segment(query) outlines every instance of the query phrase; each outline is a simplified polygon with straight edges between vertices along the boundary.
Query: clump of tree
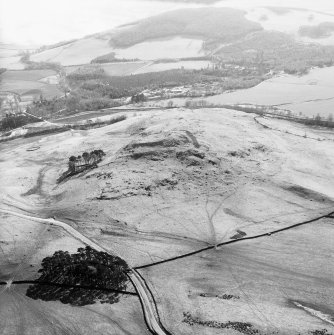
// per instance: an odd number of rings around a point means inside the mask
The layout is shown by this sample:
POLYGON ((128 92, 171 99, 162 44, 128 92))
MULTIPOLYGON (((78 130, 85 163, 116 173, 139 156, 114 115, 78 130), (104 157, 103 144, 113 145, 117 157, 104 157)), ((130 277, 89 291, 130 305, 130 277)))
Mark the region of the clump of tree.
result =
POLYGON ((208 106, 208 102, 206 100, 202 99, 198 100, 187 100, 185 104, 186 107, 189 108, 203 108, 208 106))
POLYGON ((41 274, 36 283, 28 288, 26 295, 33 299, 41 299, 45 301, 53 301, 58 300, 63 303, 79 306, 93 304, 98 301, 102 303, 116 303, 119 299, 119 292, 126 289, 128 279, 126 274, 128 267, 125 261, 118 257, 102 252, 97 251, 88 246, 85 248, 79 248, 76 253, 71 254, 66 251, 56 251, 53 256, 44 258, 41 264, 42 268, 38 272, 41 274))
POLYGON ((0 68, 0 75, 6 71, 8 69, 4 68, 0 68))
POLYGON ((68 165, 68 173, 73 174, 84 171, 84 170, 92 168, 97 167, 97 164, 102 160, 105 155, 104 151, 100 149, 89 152, 85 152, 80 156, 72 156, 69 158, 68 165))
POLYGON ((55 117, 59 112, 60 111, 64 109, 66 105, 66 100, 63 98, 54 97, 51 99, 47 99, 42 95, 41 94, 39 98, 34 100, 27 108, 27 112, 36 116, 41 117, 45 119, 47 119, 55 117))
POLYGON ((52 62, 35 62, 30 60, 30 53, 28 52, 24 52, 20 60, 24 65, 25 63, 25 69, 28 70, 36 70, 49 69, 54 70, 57 72, 61 71, 62 67, 60 63, 52 62))
POLYGON ((139 59, 137 58, 130 59, 122 58, 117 58, 115 52, 112 52, 105 55, 103 55, 93 59, 91 62, 91 64, 98 64, 109 63, 126 62, 130 62, 139 61, 139 59))
POLYGON ((79 68, 75 71, 67 75, 67 79, 71 82, 72 81, 83 81, 95 79, 99 79, 101 80, 105 78, 106 76, 104 69, 98 66, 85 66, 79 68))
POLYGON ((7 113, 4 118, 2 118, 0 125, 0 130, 3 131, 7 131, 21 127, 27 124, 36 122, 40 122, 41 120, 32 116, 23 113, 17 114, 9 114, 7 113))
POLYGON ((131 98, 131 103, 136 103, 145 102, 147 100, 146 96, 142 93, 134 95, 131 98))

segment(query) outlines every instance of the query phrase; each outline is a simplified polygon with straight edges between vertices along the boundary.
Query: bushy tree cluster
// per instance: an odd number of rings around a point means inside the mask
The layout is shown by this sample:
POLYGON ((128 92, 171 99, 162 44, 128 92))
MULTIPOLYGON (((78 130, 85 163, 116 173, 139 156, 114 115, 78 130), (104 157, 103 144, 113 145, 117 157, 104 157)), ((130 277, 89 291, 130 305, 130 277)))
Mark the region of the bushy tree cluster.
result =
POLYGON ((146 96, 142 93, 134 95, 131 98, 131 103, 138 103, 143 102, 147 100, 146 96))
POLYGON ((91 167, 96 166, 96 164, 100 162, 105 154, 100 148, 99 150, 95 150, 89 153, 88 152, 84 152, 81 156, 70 156, 68 164, 68 168, 71 173, 73 173, 84 170, 91 167))
POLYGON ((68 303, 81 306, 94 303, 97 301, 104 303, 113 303, 117 302, 119 298, 119 293, 107 291, 110 290, 125 290, 127 282, 126 272, 128 269, 126 262, 120 258, 103 252, 99 252, 88 246, 85 248, 78 248, 77 253, 71 254, 66 251, 56 251, 53 256, 44 258, 42 262, 42 267, 38 272, 41 274, 35 284, 29 287, 26 293, 28 297, 35 299, 41 299, 47 301, 59 300, 63 303, 68 303), (46 283, 56 284, 59 286, 45 285, 46 283))
POLYGON ((41 121, 38 119, 22 113, 23 114, 6 114, 6 116, 1 120, 0 129, 2 131, 6 131, 18 128, 30 123, 37 122, 41 121))

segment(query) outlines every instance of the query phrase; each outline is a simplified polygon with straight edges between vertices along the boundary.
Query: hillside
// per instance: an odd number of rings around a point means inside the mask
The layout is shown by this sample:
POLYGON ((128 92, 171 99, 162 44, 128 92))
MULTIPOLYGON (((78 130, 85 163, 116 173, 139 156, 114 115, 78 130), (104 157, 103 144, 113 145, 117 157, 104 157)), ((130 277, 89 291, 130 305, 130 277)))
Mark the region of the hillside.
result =
POLYGON ((316 39, 326 38, 332 36, 334 32, 334 22, 323 22, 317 25, 309 25, 301 26, 299 30, 299 35, 304 36, 311 38, 316 39))
POLYGON ((252 64, 262 65, 268 69, 288 72, 293 74, 307 72, 311 67, 320 66, 320 67, 333 65, 334 55, 334 46, 326 45, 320 45, 313 43, 304 43, 297 40, 291 36, 285 33, 273 31, 261 31, 253 34, 242 40, 230 45, 219 48, 214 53, 218 56, 222 62, 229 62, 238 63, 246 66, 252 64))
MULTIPOLYGON (((153 61, 159 59, 174 59, 200 57, 208 54, 215 53, 220 56, 224 51, 224 56, 229 53, 229 49, 220 49, 226 44, 232 44, 246 52, 253 49, 264 52, 264 56, 281 60, 287 64, 291 63, 291 57, 295 52, 299 59, 305 56, 309 59, 329 52, 318 44, 308 48, 302 48, 300 42, 319 42, 329 47, 333 44, 331 34, 333 22, 332 16, 312 11, 283 8, 270 8, 260 7, 251 9, 247 11, 229 8, 223 8, 203 7, 205 8, 180 9, 164 13, 121 26, 115 29, 88 36, 84 38, 57 44, 31 55, 31 60, 37 62, 45 61, 52 62, 58 62, 65 66, 86 64, 95 59, 109 59, 114 62, 126 61, 136 59, 147 61, 153 61)), ((239 58, 240 54, 233 52, 232 56, 239 58)))
MULTIPOLYGON (((333 266, 332 219, 325 218, 278 233, 269 232, 319 217, 333 211, 334 192, 333 165, 333 135, 329 130, 327 139, 320 141, 291 134, 298 130, 291 124, 290 133, 275 130, 281 121, 273 119, 267 120, 268 128, 260 127, 253 115, 225 109, 175 109, 167 112, 162 110, 128 112, 126 120, 102 128, 21 139, 1 144, 2 155, 1 166, 1 208, 41 218, 52 218, 67 223, 88 238, 134 267, 161 261, 222 242, 231 242, 237 238, 266 234, 256 239, 239 241, 184 258, 139 270, 153 292, 164 327, 172 334, 316 335, 333 333, 333 266), (102 148, 106 155, 96 168, 82 172, 57 185, 57 179, 67 169, 69 157, 102 148), (328 333, 315 332, 326 328, 328 333)), ((75 334, 148 334, 137 296, 120 297, 119 302, 101 304, 94 299, 88 306, 69 306, 57 295, 42 296, 37 300, 32 300, 21 285, 14 285, 0 296, 0 324, 5 334, 13 334, 20 298, 24 300, 23 317, 20 324, 26 331, 22 334, 51 333, 62 330, 75 334), (42 324, 41 318, 55 321, 42 324)), ((73 252, 82 244, 57 226, 4 215, 0 223, 2 252, 0 281, 12 278, 24 280, 36 278, 43 259, 58 250, 73 252)))
POLYGON ((126 26, 123 29, 111 34, 110 43, 116 48, 125 48, 149 40, 165 38, 170 38, 176 36, 183 36, 201 39, 205 41, 216 40, 222 43, 226 43, 245 36, 250 32, 262 30, 261 24, 249 21, 245 17, 246 12, 229 8, 199 8, 197 9, 183 9, 169 12, 146 19, 126 26))

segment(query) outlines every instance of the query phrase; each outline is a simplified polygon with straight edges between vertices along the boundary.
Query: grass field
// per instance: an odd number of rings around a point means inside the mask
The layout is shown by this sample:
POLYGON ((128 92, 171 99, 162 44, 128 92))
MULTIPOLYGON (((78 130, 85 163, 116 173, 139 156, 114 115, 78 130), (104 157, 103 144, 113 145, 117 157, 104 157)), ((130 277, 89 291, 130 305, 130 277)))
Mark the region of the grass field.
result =
POLYGON ((198 69, 198 70, 206 68, 212 64, 211 62, 207 61, 180 61, 176 62, 168 62, 164 63, 150 64, 139 69, 133 72, 135 73, 132 74, 137 74, 153 72, 165 71, 175 69, 198 69))
MULTIPOLYGON (((105 73, 110 76, 119 76, 130 75, 131 73, 135 73, 135 72, 150 63, 146 62, 141 62, 137 61, 139 62, 127 62, 107 63, 99 64, 98 66, 104 69, 105 73)), ((65 70, 67 74, 69 74, 77 70, 82 66, 78 65, 76 66, 69 66, 65 67, 65 70)), ((85 68, 89 67, 91 65, 85 65, 85 68)), ((94 65, 92 65, 93 69, 94 65)))
MULTIPOLYGON (((90 63, 95 58, 113 52, 117 58, 151 60, 167 58, 177 58, 196 57, 202 55, 202 40, 189 38, 177 37, 173 37, 161 40, 147 41, 125 48, 111 48, 107 41, 96 37, 92 37, 76 41, 72 43, 55 48, 43 51, 30 57, 31 60, 37 62, 43 61, 52 62, 58 62, 65 66, 81 65, 90 63)), ((129 62, 128 65, 133 64, 129 62)))
POLYGON ((114 50, 117 57, 130 59, 137 58, 144 60, 151 60, 169 58, 176 58, 197 57, 203 55, 202 45, 203 41, 200 39, 177 37, 165 38, 167 39, 146 41, 123 49, 118 48, 114 50))
POLYGON ((37 96, 41 94, 46 98, 50 98, 63 95, 56 84, 51 84, 41 81, 45 78, 56 75, 56 72, 52 70, 22 70, 12 71, 10 70, 3 73, 0 77, 0 91, 6 91, 13 92, 22 95, 30 95, 37 96))
POLYGON ((225 8, 204 8, 200 9, 185 9, 173 11, 142 20, 133 24, 122 27, 112 31, 81 39, 65 45, 43 51, 30 57, 31 61, 38 62, 43 61, 58 62, 65 66, 86 64, 95 58, 113 52, 117 58, 150 60, 162 58, 178 58, 199 56, 202 52, 202 44, 204 40, 218 40, 223 43, 233 41, 244 36, 253 31, 257 31, 262 29, 260 24, 247 20, 244 16, 246 12, 238 10, 225 8))
POLYGON ((90 63, 91 60, 97 57, 108 53, 114 51, 108 44, 107 40, 100 39, 92 37, 93 38, 86 38, 79 40, 73 42, 56 48, 46 50, 37 54, 31 55, 30 59, 33 61, 38 62, 42 61, 57 62, 61 63, 64 66, 84 64, 90 63))
MULTIPOLYGON (((182 109, 144 113, 137 111, 121 122, 101 128, 20 139, 1 144, 2 158, 0 162, 2 191, 0 195, 3 208, 28 212, 43 218, 55 216, 57 220, 67 222, 96 243, 123 258, 132 267, 159 261, 220 242, 229 241, 241 229, 248 237, 325 215, 332 211, 334 195, 332 141, 319 141, 259 127, 253 115, 225 109, 182 109), (97 168, 60 184, 55 184, 59 175, 66 170, 69 156, 103 147, 106 158, 97 168)), ((312 335, 311 331, 327 328, 333 334, 333 326, 325 322, 320 313, 333 316, 333 265, 332 220, 321 220, 280 233, 263 236, 255 240, 245 240, 140 271, 151 289, 157 303, 162 323, 170 333, 186 335, 241 334, 231 329, 226 330, 184 322, 184 312, 203 322, 248 322, 260 331, 242 334, 312 335), (317 312, 313 314, 295 304, 296 302, 317 312), (232 299, 224 299, 223 295, 231 295, 232 299)), ((36 325, 46 333, 52 333, 54 324, 40 322, 40 313, 31 307, 41 308, 44 316, 54 321, 58 329, 77 334, 89 334, 96 325, 113 325, 115 320, 127 330, 106 331, 104 327, 98 334, 146 334, 139 305, 130 297, 113 306, 93 304, 86 310, 59 303, 25 300, 22 325, 29 334, 36 334, 36 325), (108 316, 104 324, 96 312, 97 320, 90 315, 93 310, 108 316)), ((19 265, 19 274, 35 273, 42 257, 58 249, 69 250, 76 241, 56 234, 54 226, 42 236, 30 223, 7 216, 0 216, 6 257, 0 260, 5 262, 6 280, 19 265)), ((14 323, 21 302, 14 294, 14 287, 1 295, 0 326, 8 334, 18 333, 14 323)))

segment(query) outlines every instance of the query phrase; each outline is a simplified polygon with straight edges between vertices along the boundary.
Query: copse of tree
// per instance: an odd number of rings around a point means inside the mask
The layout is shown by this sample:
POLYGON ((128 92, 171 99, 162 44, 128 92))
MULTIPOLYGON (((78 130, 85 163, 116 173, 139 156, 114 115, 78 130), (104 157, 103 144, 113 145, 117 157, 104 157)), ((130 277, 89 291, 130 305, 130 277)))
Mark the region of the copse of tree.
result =
POLYGON ((131 98, 131 103, 136 103, 145 102, 147 100, 146 96, 142 93, 134 95, 131 98))
POLYGON ((52 62, 35 62, 30 60, 30 53, 28 52, 24 52, 20 60, 21 62, 25 64, 25 69, 28 70, 34 70, 49 69, 57 71, 55 72, 60 72, 62 68, 61 64, 60 63, 52 62))
POLYGON ((99 64, 108 63, 113 62, 111 63, 124 62, 128 62, 139 61, 139 59, 137 58, 131 59, 121 58, 117 58, 115 53, 113 52, 112 52, 105 55, 100 56, 96 58, 91 61, 91 64, 99 64))
POLYGON ((6 114, 6 116, 1 120, 0 129, 2 131, 7 131, 21 127, 27 124, 36 122, 40 122, 40 119, 28 115, 21 113, 23 114, 6 114))
POLYGON ((52 256, 43 258, 39 272, 40 276, 34 285, 29 286, 26 295, 33 299, 41 299, 45 301, 54 301, 58 300, 66 304, 81 306, 92 304, 96 302, 105 303, 116 303, 119 299, 118 291, 126 289, 128 279, 126 275, 128 267, 125 261, 118 257, 102 252, 97 251, 88 246, 84 248, 79 248, 76 253, 69 254, 69 252, 60 250, 55 252, 52 256), (41 283, 59 284, 56 286, 39 284, 41 283), (115 290, 115 292, 102 291, 101 289, 115 290), (90 289, 82 288, 89 287, 90 289))
POLYGON ((91 66, 89 67, 82 67, 71 73, 67 75, 67 79, 71 82, 72 81, 83 81, 95 79, 104 79, 106 76, 104 69, 98 66, 91 66))
POLYGON ((69 158, 68 165, 68 171, 72 174, 84 171, 85 170, 94 167, 96 167, 99 162, 102 161, 103 156, 105 156, 105 154, 103 150, 99 149, 97 150, 91 151, 90 153, 86 152, 83 153, 82 156, 72 156, 69 158))

